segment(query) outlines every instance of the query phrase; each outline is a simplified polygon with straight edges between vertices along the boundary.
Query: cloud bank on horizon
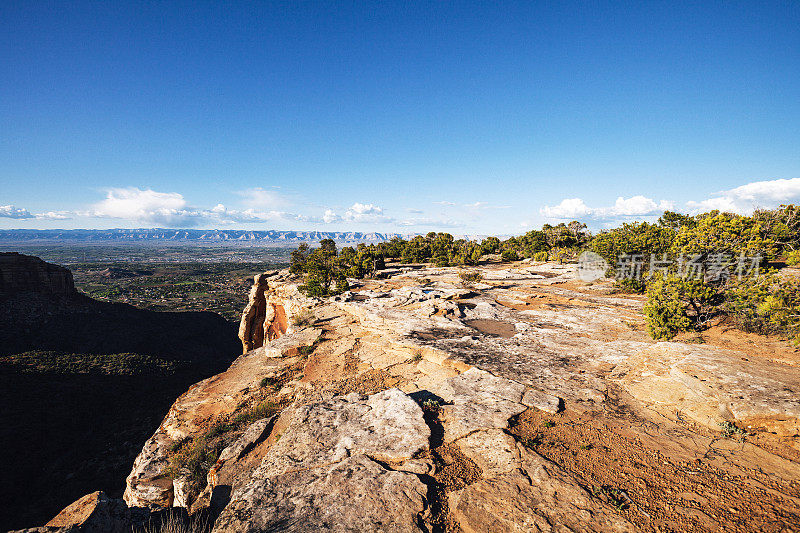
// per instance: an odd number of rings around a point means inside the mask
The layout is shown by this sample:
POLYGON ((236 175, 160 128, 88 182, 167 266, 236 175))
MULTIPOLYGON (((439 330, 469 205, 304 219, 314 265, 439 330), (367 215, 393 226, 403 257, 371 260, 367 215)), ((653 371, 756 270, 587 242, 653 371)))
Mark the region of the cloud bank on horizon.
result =
POLYGON ((780 205, 800 202, 800 178, 757 181, 728 190, 720 191, 705 200, 686 202, 684 209, 678 208, 674 201, 664 200, 657 202, 653 199, 640 195, 629 198, 618 197, 613 206, 590 207, 582 198, 566 198, 555 206, 543 206, 539 211, 545 218, 555 220, 580 219, 599 222, 608 225, 624 221, 648 219, 659 216, 664 210, 676 210, 694 214, 716 210, 746 215, 751 215, 756 209, 767 208, 774 208, 780 205))
POLYGON ((630 198, 618 197, 614 205, 609 207, 590 207, 580 198, 566 198, 559 204, 555 206, 545 206, 540 209, 541 214, 550 219, 568 219, 572 220, 584 218, 597 219, 612 219, 632 217, 653 216, 667 210, 674 210, 674 202, 663 200, 657 204, 654 200, 641 195, 637 195, 630 198))
MULTIPOLYGON (((409 230, 441 230, 463 228, 479 229, 482 219, 493 210, 514 210, 512 206, 494 206, 482 201, 460 203, 447 200, 433 202, 441 212, 435 216, 419 206, 407 208, 396 217, 377 204, 357 201, 343 209, 325 206, 299 205, 299 212, 289 209, 299 202, 276 190, 254 188, 234 192, 241 197, 241 208, 231 208, 220 203, 212 207, 193 206, 181 193, 128 187, 104 189, 105 198, 90 205, 85 209, 36 213, 13 204, 0 205, 0 217, 16 222, 78 220, 88 227, 100 220, 121 221, 143 227, 182 227, 284 224, 318 227, 330 225, 347 228, 365 228, 371 226, 409 230)), ((564 198, 559 204, 540 206, 538 213, 540 222, 580 220, 588 223, 590 227, 609 227, 624 221, 652 220, 666 210, 675 210, 695 214, 713 209, 747 215, 760 208, 772 208, 789 203, 800 203, 800 177, 751 182, 728 190, 720 191, 703 200, 689 200, 681 207, 675 201, 664 199, 657 200, 641 195, 617 198, 613 205, 595 207, 580 197, 564 198)), ((531 223, 521 222, 518 226, 531 227, 531 223)))

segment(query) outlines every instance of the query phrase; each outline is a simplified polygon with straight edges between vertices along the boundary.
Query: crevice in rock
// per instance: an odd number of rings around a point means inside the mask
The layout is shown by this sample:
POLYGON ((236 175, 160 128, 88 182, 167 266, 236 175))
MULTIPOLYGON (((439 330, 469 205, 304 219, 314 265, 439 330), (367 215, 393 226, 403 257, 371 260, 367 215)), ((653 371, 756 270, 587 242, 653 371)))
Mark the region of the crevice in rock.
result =
POLYGON ((360 360, 358 353, 361 347, 361 339, 356 338, 353 344, 353 346, 344 353, 344 366, 343 371, 346 376, 353 376, 357 374, 358 366, 360 360))
MULTIPOLYGON (((446 533, 450 531, 458 531, 459 527, 451 528, 447 527, 449 516, 449 505, 446 493, 443 486, 432 476, 428 474, 417 474, 418 478, 427 488, 426 500, 427 506, 417 518, 417 522, 420 528, 431 533, 446 533)), ((433 457, 432 450, 442 445, 444 433, 443 423, 439 420, 440 406, 445 401, 429 391, 420 391, 409 395, 422 407, 424 420, 430 429, 429 448, 426 453, 433 457), (437 407, 427 408, 434 405, 437 407)), ((434 459, 434 473, 438 466, 434 459)))
POLYGON ((417 477, 426 486, 425 508, 416 516, 415 521, 418 527, 427 533, 454 533, 460 530, 457 528, 449 528, 445 525, 449 514, 449 507, 446 493, 434 477, 428 474, 418 474, 397 469, 394 465, 378 459, 367 454, 369 459, 387 470, 404 472, 417 477))
POLYGON ((531 486, 535 485, 530 475, 524 467, 520 467, 519 470, 521 474, 525 477, 531 486))
POLYGON ((421 473, 418 477, 422 483, 426 485, 427 489, 426 499, 428 507, 417 518, 417 522, 420 528, 427 532, 434 533, 449 533, 459 531, 460 529, 450 516, 449 502, 445 491, 436 480, 433 476, 421 473))
POLYGON ((422 406, 424 420, 430 429, 429 450, 422 455, 428 455, 434 466, 433 474, 417 474, 418 478, 427 486, 427 507, 418 517, 418 524, 422 529, 431 533, 456 533, 462 530, 450 512, 448 491, 458 490, 481 479, 482 473, 479 467, 462 453, 456 444, 444 444, 444 427, 440 419, 441 405, 448 404, 443 399, 428 391, 423 390, 409 395, 422 406))
POLYGON ((425 390, 421 390, 408 395, 422 407, 424 422, 429 426, 431 433, 429 450, 432 450, 442 445, 444 436, 444 426, 439 418, 441 405, 445 405, 448 403, 444 399, 429 391, 425 390))
POLYGON ((217 519, 231 499, 232 493, 232 486, 224 484, 213 487, 208 507, 193 514, 191 516, 199 515, 205 518, 206 523, 208 523, 208 529, 205 531, 210 531, 213 527, 217 519))
MULTIPOLYGON (((262 434, 258 438, 247 444, 245 446, 238 454, 234 460, 238 460, 245 456, 257 446, 271 436, 276 421, 279 415, 279 413, 269 417, 262 434)), ((258 422, 264 419, 260 419, 258 422)))

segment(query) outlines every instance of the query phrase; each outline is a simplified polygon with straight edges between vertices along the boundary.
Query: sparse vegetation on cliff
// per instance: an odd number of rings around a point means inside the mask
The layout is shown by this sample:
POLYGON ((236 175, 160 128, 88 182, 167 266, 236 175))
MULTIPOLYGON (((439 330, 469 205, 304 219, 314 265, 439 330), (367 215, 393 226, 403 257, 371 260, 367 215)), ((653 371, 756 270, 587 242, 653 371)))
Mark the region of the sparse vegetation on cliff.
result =
POLYGON ((297 327, 302 327, 310 325, 314 321, 314 317, 313 313, 309 310, 304 310, 292 318, 292 324, 297 327))
POLYGON ((142 529, 134 530, 137 533, 207 533, 212 530, 213 523, 209 519, 207 515, 203 513, 199 513, 193 516, 187 516, 178 510, 172 510, 166 516, 152 520, 144 525, 142 529))
POLYGON ((184 439, 175 443, 171 450, 170 465, 162 474, 170 478, 188 477, 190 481, 201 486, 205 485, 206 477, 210 468, 214 465, 223 449, 230 443, 238 432, 257 420, 270 417, 281 410, 283 405, 268 398, 251 408, 232 413, 230 416, 217 420, 205 433, 193 438, 184 439))

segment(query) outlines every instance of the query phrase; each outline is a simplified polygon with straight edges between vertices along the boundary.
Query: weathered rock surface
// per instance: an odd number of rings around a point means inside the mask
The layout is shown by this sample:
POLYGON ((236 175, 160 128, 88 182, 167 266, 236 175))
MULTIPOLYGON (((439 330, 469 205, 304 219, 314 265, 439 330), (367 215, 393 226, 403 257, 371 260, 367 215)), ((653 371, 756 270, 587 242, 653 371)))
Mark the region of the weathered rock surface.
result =
POLYGON ((800 365, 779 362, 745 346, 742 352, 710 344, 655 343, 643 332, 640 297, 611 295, 609 282, 581 283, 570 265, 520 263, 511 267, 485 267, 483 282, 465 290, 453 268, 397 268, 380 279, 355 282, 351 291, 321 302, 303 297, 285 272, 257 276, 239 333, 246 351, 227 371, 195 385, 176 402, 133 466, 125 496, 129 504, 160 509, 171 505, 217 512, 214 531, 417 531, 459 526, 462 531, 519 531, 750 530, 797 522, 798 436, 800 365), (225 420, 266 399, 281 411, 232 432, 208 474, 201 494, 192 493, 184 479, 163 476, 175 443, 205 435, 213 421, 225 420), (740 443, 719 437, 720 420, 778 439, 740 443), (720 479, 739 479, 753 490, 746 501, 718 485, 720 479), (735 515, 756 496, 764 502, 764 515, 735 515), (670 485, 683 487, 683 495, 672 495, 670 485), (557 440, 560 428, 569 439, 557 440))
POLYGON ((335 462, 354 455, 366 455, 376 460, 386 462, 400 462, 410 459, 414 454, 427 448, 430 434, 430 430, 423 420, 422 410, 412 399, 397 389, 390 389, 366 398, 354 393, 317 404, 297 408, 288 427, 256 473, 265 477, 276 475, 290 469, 304 468, 312 464, 335 462))
POLYGON ((357 455, 332 464, 323 464, 313 468, 287 471, 277 476, 261 480, 236 497, 217 520, 214 532, 256 532, 285 530, 301 532, 324 531, 340 532, 349 531, 374 531, 413 532, 422 531, 416 524, 416 517, 424 508, 426 488, 415 475, 389 470, 364 455, 357 455))
POLYGON ((520 465, 520 456, 515 439, 501 429, 487 429, 474 432, 460 439, 455 442, 464 455, 476 463, 481 470, 483 477, 490 479, 515 469, 520 465))
POLYGON ((223 450, 220 455, 218 461, 223 462, 238 460, 251 448, 267 436, 275 419, 275 415, 257 421, 250 425, 241 436, 234 443, 223 450))
POLYGON ((527 389, 522 399, 522 403, 529 407, 533 407, 552 414, 556 414, 563 409, 563 402, 561 398, 544 392, 531 389, 527 389))
POLYGON ((712 427, 726 421, 738 423, 743 427, 770 431, 784 437, 800 436, 800 373, 794 368, 767 360, 744 357, 739 353, 682 344, 662 342, 651 346, 630 358, 616 369, 614 375, 627 391, 656 410, 668 415, 679 412, 698 423, 712 427))
POLYGON ((296 409, 287 428, 245 485, 233 493, 231 501, 217 520, 215 531, 264 531, 290 524, 293 531, 390 531, 418 531, 415 517, 424 510, 426 489, 416 475, 388 469, 385 464, 401 463, 427 448, 430 434, 421 409, 412 399, 397 389, 390 389, 366 398, 355 393, 317 404, 296 409))
POLYGON ((452 495, 450 502, 453 515, 465 532, 527 532, 536 531, 549 532, 562 531, 593 532, 600 531, 623 532, 636 531, 632 524, 592 498, 585 490, 557 466, 517 444, 517 452, 520 458, 518 467, 490 478, 479 481, 452 495))
POLYGON ((510 380, 494 376, 488 372, 473 368, 458 376, 448 379, 442 387, 435 392, 450 404, 441 407, 445 442, 451 442, 480 429, 506 428, 509 418, 522 412, 527 408, 521 403, 525 390, 524 385, 510 380))

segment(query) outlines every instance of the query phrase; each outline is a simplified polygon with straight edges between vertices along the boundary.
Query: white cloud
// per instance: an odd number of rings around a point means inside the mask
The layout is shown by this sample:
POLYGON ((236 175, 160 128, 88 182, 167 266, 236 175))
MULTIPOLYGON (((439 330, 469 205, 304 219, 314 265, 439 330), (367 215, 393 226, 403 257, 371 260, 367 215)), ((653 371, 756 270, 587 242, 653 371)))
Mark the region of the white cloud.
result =
POLYGON ((73 218, 73 213, 69 211, 50 211, 45 213, 37 213, 35 216, 36 219, 43 220, 67 220, 73 218))
POLYGON ((343 222, 354 223, 388 223, 395 222, 395 218, 385 215, 382 208, 373 204, 369 204, 356 202, 341 215, 337 214, 333 209, 326 209, 322 219, 325 223, 343 222))
POLYGON ((326 210, 323 216, 323 220, 324 222, 329 224, 335 222, 341 221, 341 217, 334 212, 334 211, 330 209, 326 209, 326 210))
POLYGON ((160 224, 170 226, 187 224, 196 216, 194 212, 186 208, 187 203, 181 194, 156 192, 150 189, 144 190, 133 187, 127 188, 112 188, 106 189, 106 198, 92 207, 91 215, 98 217, 126 219, 141 222, 160 224))
POLYGON ((0 217, 6 218, 19 219, 29 219, 35 217, 26 209, 22 208, 18 208, 13 205, 5 205, 0 207, 0 217))
POLYGON ((68 211, 52 211, 41 213, 32 213, 26 209, 22 208, 18 208, 12 205, 8 205, 4 206, 0 206, 0 217, 16 219, 59 220, 64 220, 72 218, 73 213, 68 211))
POLYGON ((781 204, 800 201, 800 178, 791 178, 752 182, 729 190, 720 192, 710 198, 697 202, 693 201, 687 202, 687 206, 694 212, 703 212, 715 209, 743 214, 750 214, 757 208, 774 208, 781 204))
POLYGON ((631 216, 643 216, 659 214, 666 210, 670 210, 674 208, 673 202, 663 200, 658 204, 653 200, 640 195, 626 199, 623 197, 618 197, 614 206, 605 212, 601 209, 596 210, 599 217, 604 214, 608 216, 626 217, 631 216))
POLYGON ((454 202, 448 201, 436 201, 435 204, 446 206, 453 206, 458 205, 454 202))
POLYGON ((278 210, 263 211, 253 208, 242 210, 229 209, 221 203, 210 209, 191 207, 180 193, 166 193, 129 187, 106 189, 106 199, 94 205, 90 211, 80 214, 83 216, 122 219, 145 224, 161 225, 169 227, 189 227, 207 223, 217 224, 256 223, 281 220, 311 222, 319 222, 314 218, 278 210))
POLYGON ((422 210, 413 208, 409 208, 406 210, 408 213, 417 214, 422 214, 423 212, 422 210))
POLYGON ((242 190, 235 193, 243 198, 242 202, 245 206, 255 208, 276 208, 288 206, 290 202, 282 195, 275 190, 270 190, 259 187, 242 190))
POLYGON ((618 197, 613 208, 608 211, 612 214, 619 215, 626 215, 633 216, 650 214, 659 208, 657 205, 652 199, 639 195, 626 199, 623 197, 618 197))
POLYGON ((590 207, 580 198, 563 199, 557 206, 544 206, 539 212, 548 218, 559 219, 577 219, 582 218, 605 219, 622 219, 653 216, 674 208, 674 203, 667 201, 657 203, 652 199, 639 195, 630 198, 618 197, 613 206, 605 207, 590 207))
POLYGON ((715 210, 719 210, 725 212, 739 212, 739 209, 733 199, 724 197, 717 197, 704 200, 699 202, 692 201, 686 202, 689 209, 693 214, 715 210))
POLYGON ((766 181, 752 182, 742 186, 732 189, 729 193, 744 200, 759 201, 786 202, 794 198, 800 197, 800 178, 794 178, 792 179, 779 179, 766 181))
POLYGON ((579 198, 563 199, 557 206, 545 206, 540 209, 541 214, 549 218, 565 219, 569 218, 572 219, 582 217, 589 215, 592 211, 585 203, 582 199, 579 198))
POLYGON ((348 222, 367 223, 381 223, 392 222, 393 219, 383 214, 383 208, 370 204, 364 204, 356 202, 346 211, 343 218, 348 222))
POLYGON ((223 204, 219 204, 210 210, 197 210, 196 212, 200 219, 223 224, 244 223, 254 223, 283 220, 287 221, 320 222, 315 218, 306 216, 277 210, 261 211, 254 209, 238 210, 226 208, 223 204))

